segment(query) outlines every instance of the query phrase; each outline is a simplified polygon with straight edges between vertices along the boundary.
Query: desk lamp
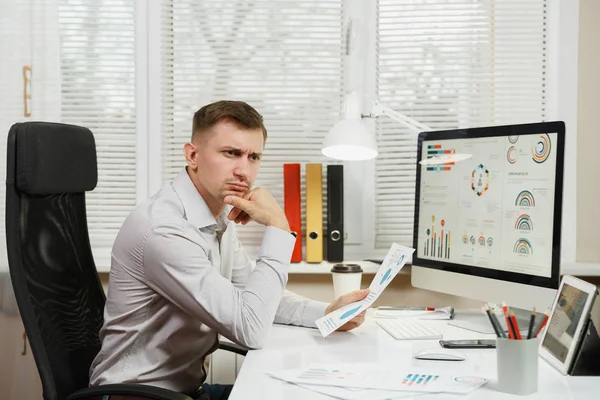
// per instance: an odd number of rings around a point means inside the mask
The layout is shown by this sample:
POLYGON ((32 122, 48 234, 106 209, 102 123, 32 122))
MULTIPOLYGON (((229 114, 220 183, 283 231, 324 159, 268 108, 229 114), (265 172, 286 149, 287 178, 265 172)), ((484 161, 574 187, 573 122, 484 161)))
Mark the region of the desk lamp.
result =
POLYGON ((408 127, 417 133, 421 131, 427 131, 431 129, 425 125, 418 122, 377 102, 374 103, 370 114, 361 114, 360 107, 360 98, 356 92, 351 92, 346 97, 343 110, 343 118, 331 128, 325 138, 322 148, 322 153, 327 157, 340 160, 366 160, 375 158, 378 154, 377 145, 375 135, 368 130, 361 120, 363 118, 375 118, 384 115, 408 127))

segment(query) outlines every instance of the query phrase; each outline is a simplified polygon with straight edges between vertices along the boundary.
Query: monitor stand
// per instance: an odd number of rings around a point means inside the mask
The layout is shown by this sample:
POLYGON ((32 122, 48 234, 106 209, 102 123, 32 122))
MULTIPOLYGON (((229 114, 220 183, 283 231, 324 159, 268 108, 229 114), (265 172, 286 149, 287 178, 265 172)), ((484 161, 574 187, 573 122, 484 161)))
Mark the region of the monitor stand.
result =
MULTIPOLYGON (((460 312, 456 312, 454 319, 449 321, 448 324, 468 330, 480 333, 491 334, 495 334, 494 330, 487 315, 480 311, 464 311, 460 312)), ((515 313, 521 333, 527 333, 531 314, 531 311, 511 307, 511 310, 515 313)), ((497 318, 505 332, 507 332, 506 322, 501 310, 497 310, 496 313, 497 318)))

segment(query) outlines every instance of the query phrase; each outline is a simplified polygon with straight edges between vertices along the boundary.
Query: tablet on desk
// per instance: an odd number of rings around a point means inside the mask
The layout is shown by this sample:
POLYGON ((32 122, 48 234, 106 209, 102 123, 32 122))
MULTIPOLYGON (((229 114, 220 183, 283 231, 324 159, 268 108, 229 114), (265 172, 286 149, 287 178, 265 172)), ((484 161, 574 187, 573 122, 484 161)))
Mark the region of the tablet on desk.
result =
POLYGON ((541 340, 540 355, 563 374, 569 373, 580 340, 596 296, 597 290, 596 286, 571 276, 565 275, 562 280, 549 317, 548 326, 544 331, 541 340))

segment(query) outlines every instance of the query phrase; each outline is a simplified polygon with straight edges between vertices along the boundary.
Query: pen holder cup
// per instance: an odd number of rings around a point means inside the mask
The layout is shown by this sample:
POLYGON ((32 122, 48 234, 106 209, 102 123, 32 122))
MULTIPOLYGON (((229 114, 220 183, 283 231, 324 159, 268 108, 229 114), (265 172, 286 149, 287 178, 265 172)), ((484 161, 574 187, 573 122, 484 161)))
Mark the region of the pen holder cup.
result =
POLYGON ((526 395, 537 392, 538 388, 538 351, 539 341, 537 338, 526 340, 513 340, 502 338, 497 338, 496 343, 498 390, 503 392, 520 395, 526 395))

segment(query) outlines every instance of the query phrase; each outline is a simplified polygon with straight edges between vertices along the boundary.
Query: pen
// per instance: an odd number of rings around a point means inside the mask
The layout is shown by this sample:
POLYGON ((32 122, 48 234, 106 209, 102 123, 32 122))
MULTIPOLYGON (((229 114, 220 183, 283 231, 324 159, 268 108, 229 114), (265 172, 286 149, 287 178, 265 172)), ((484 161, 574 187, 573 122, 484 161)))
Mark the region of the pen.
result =
POLYGON ((536 311, 535 307, 534 307, 531 313, 529 325, 528 330, 527 339, 531 339, 533 334, 533 328, 535 320, 535 315, 536 311))
POLYGON ((545 315, 537 329, 534 337, 537 337, 546 324, 549 317, 549 312, 548 309, 545 313, 545 315))

